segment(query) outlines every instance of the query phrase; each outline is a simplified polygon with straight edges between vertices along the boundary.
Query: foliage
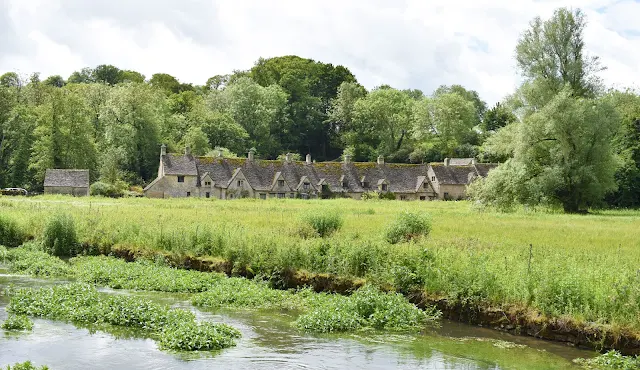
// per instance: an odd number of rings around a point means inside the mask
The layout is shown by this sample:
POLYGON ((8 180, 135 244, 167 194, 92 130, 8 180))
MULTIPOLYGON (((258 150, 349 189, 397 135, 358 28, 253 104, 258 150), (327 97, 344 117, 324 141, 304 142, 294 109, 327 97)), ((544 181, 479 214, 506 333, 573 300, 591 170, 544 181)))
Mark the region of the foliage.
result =
POLYGON ((51 217, 44 230, 43 237, 43 246, 45 251, 50 254, 57 256, 75 256, 78 252, 79 244, 76 232, 73 217, 67 214, 58 213, 51 217))
POLYGON ((40 246, 36 244, 29 244, 8 251, 6 255, 6 260, 8 261, 12 271, 17 273, 30 275, 40 277, 71 277, 73 274, 68 264, 56 257, 50 255, 40 250, 40 246))
POLYGON ((311 306, 310 312, 301 315, 296 321, 296 326, 302 330, 326 333, 327 332, 341 332, 367 329, 386 330, 419 330, 428 320, 432 320, 438 317, 436 311, 425 312, 407 301, 400 293, 384 293, 373 287, 367 286, 358 290, 349 297, 341 296, 322 295, 311 306))
POLYGON ((427 236, 431 230, 431 222, 429 217, 425 214, 407 212, 403 212, 398 215, 396 220, 388 226, 385 232, 385 237, 388 242, 392 244, 396 244, 402 241, 409 241, 421 236, 427 236))
POLYGON ((584 359, 583 358, 574 360, 577 363, 588 369, 610 369, 631 370, 640 368, 640 358, 636 357, 628 357, 622 356, 618 351, 610 351, 605 354, 601 355, 594 358, 584 359))
POLYGON ((160 266, 144 260, 130 263, 111 257, 77 257, 70 260, 76 279, 80 281, 118 289, 124 289, 150 291, 179 292, 199 292, 207 290, 222 278, 222 274, 214 273, 204 273, 196 271, 182 270, 165 266, 160 266))
POLYGON ((13 365, 8 365, 6 369, 7 370, 49 370, 49 368, 45 365, 38 367, 35 365, 30 361, 28 361, 21 363, 17 363, 13 365))
POLYGON ((9 315, 7 319, 0 326, 3 329, 9 331, 31 331, 33 328, 33 323, 27 316, 21 315, 9 315))
POLYGON ((124 196, 126 188, 126 184, 119 181, 117 185, 111 184, 104 182, 96 182, 90 185, 90 194, 93 196, 101 196, 113 198, 119 198, 124 196))
POLYGON ((4 245, 8 247, 16 247, 20 245, 26 238, 23 232, 15 221, 5 216, 0 214, 0 245, 4 245))
POLYGON ((331 235, 337 231, 342 227, 343 223, 342 217, 336 213, 314 213, 316 212, 307 214, 303 217, 303 221, 312 227, 320 237, 326 237, 331 235))
POLYGON ((207 291, 193 296, 192 303, 199 307, 211 308, 228 307, 234 308, 265 309, 282 309, 286 308, 290 309, 297 308, 296 297, 291 293, 287 291, 275 290, 269 287, 266 282, 253 281, 242 278, 230 278, 226 279, 221 279, 207 291))
POLYGON ((109 326, 120 326, 140 329, 159 342, 162 349, 187 351, 220 349, 235 345, 234 339, 240 337, 240 333, 235 329, 224 324, 202 323, 197 322, 192 312, 180 309, 174 309, 135 297, 118 295, 110 296, 102 295, 93 287, 82 282, 39 289, 17 289, 11 293, 8 311, 13 313, 73 322, 79 324, 98 326, 107 330, 109 326))

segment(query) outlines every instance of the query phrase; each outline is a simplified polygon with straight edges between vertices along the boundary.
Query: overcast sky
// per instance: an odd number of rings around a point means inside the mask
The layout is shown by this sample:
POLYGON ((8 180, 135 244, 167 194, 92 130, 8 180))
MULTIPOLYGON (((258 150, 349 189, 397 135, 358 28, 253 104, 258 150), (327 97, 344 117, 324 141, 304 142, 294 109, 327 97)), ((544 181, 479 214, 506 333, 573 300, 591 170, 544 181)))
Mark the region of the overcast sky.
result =
POLYGON ((157 72, 171 73, 181 81, 202 84, 211 76, 250 68, 258 58, 293 54, 349 68, 368 89, 384 83, 397 88, 418 88, 429 94, 439 85, 457 83, 478 91, 483 99, 492 104, 513 91, 518 82, 513 55, 516 41, 531 19, 537 15, 547 18, 559 6, 582 7, 589 21, 585 38, 590 52, 601 57, 608 70, 601 74, 608 85, 619 87, 638 87, 640 80, 640 0, 324 0, 59 0, 0 0, 0 72, 15 71, 24 74, 39 71, 43 77, 58 73, 66 78, 76 69, 101 64, 112 64, 120 68, 137 70, 148 77, 157 72))

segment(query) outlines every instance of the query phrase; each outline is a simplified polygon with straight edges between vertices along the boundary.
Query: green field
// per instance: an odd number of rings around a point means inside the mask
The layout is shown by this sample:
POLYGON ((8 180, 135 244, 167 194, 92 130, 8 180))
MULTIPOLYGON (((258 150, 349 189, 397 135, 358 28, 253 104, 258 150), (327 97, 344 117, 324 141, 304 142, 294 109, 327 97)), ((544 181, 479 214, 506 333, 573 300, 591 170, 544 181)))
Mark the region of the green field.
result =
POLYGON ((226 201, 191 199, 177 200, 78 198, 54 197, 19 198, 2 197, 0 201, 0 217, 14 221, 24 233, 40 239, 45 224, 59 212, 72 214, 80 241, 93 246, 110 247, 115 245, 167 251, 172 253, 216 257, 233 262, 235 267, 268 276, 285 268, 363 278, 405 292, 420 286, 430 294, 466 302, 498 305, 507 304, 531 308, 552 317, 565 317, 640 331, 640 211, 610 211, 588 215, 570 215, 523 211, 509 214, 477 212, 466 202, 423 202, 324 200, 242 200, 226 201), (404 210, 428 213, 432 221, 432 231, 428 237, 407 243, 389 244, 384 237, 385 230, 404 210), (340 213, 344 222, 340 230, 329 237, 302 237, 309 232, 302 219, 309 214, 333 213, 340 213))

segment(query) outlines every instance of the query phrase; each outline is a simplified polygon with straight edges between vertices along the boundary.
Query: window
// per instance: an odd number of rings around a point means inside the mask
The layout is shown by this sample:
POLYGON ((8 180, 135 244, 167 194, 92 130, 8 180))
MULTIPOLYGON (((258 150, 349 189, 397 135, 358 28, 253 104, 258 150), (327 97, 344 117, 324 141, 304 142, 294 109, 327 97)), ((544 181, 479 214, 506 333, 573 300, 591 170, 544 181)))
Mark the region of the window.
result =
POLYGON ((192 196, 191 195, 191 192, 187 192, 186 195, 188 197, 192 196))
POLYGON ((178 176, 177 178, 177 182, 181 183, 185 183, 184 182, 185 177, 183 176, 178 176))
POLYGON ((388 185, 386 184, 382 184, 381 187, 382 191, 387 191, 388 187, 388 185))
POLYGON ((401 195, 400 198, 400 200, 407 200, 407 197, 405 195, 401 195))
POLYGON ((362 185, 363 188, 367 188, 369 187, 369 183, 367 182, 363 182, 362 185))
POLYGON ((205 194, 206 198, 210 198, 210 192, 206 192, 205 194))
POLYGON ((266 199, 266 194, 265 193, 261 193, 260 195, 260 199, 266 199))
POLYGON ((423 201, 427 200, 426 199, 426 196, 420 196, 420 200, 423 201))
POLYGON ((436 181, 436 177, 434 176, 432 176, 431 179, 432 182, 435 182, 436 181))
POLYGON ((278 186, 280 187, 284 187, 285 182, 283 181, 285 180, 278 180, 278 186))
POLYGON ((309 198, 308 194, 304 193, 302 195, 302 199, 309 199, 309 198))
POLYGON ((345 188, 348 188, 348 183, 347 181, 343 181, 342 185, 344 189, 345 188))
POLYGON ((278 199, 282 199, 285 198, 285 193, 278 193, 277 196, 278 199))
POLYGON ((242 180, 238 180, 237 182, 237 186, 239 187, 243 187, 243 185, 244 181, 242 180))
POLYGON ((293 199, 295 198, 295 193, 290 193, 290 198, 293 199))
POLYGON ((444 199, 446 200, 450 199, 449 197, 449 193, 447 192, 445 192, 444 195, 444 199))
POLYGON ((310 186, 310 183, 306 182, 303 185, 303 189, 305 190, 309 190, 310 186))
POLYGON ((229 199, 233 199, 234 198, 233 194, 229 194, 229 199))
POLYGON ((424 182, 426 183, 423 183, 423 187, 424 189, 428 189, 429 186, 428 183, 424 182))
POLYGON ((209 181, 205 181, 205 186, 210 186, 211 184, 211 182, 209 181))

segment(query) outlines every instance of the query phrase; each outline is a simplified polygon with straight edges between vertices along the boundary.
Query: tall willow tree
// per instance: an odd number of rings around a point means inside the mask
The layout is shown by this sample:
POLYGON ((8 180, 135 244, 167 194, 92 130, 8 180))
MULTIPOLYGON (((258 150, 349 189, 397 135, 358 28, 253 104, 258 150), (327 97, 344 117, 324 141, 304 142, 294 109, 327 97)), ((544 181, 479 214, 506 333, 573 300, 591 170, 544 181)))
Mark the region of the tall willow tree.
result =
POLYGON ((583 13, 579 10, 572 11, 562 8, 557 10, 550 19, 543 21, 538 17, 532 21, 529 29, 521 36, 516 49, 516 58, 520 71, 526 80, 513 97, 511 103, 518 108, 523 121, 510 124, 500 130, 488 141, 487 146, 512 156, 486 179, 473 185, 470 193, 479 201, 507 209, 517 203, 558 205, 566 212, 581 212, 601 204, 606 194, 615 189, 614 175, 617 163, 611 143, 616 131, 617 113, 609 103, 599 98, 602 88, 596 73, 602 70, 597 58, 587 56, 584 47, 583 34, 586 23, 583 13))

